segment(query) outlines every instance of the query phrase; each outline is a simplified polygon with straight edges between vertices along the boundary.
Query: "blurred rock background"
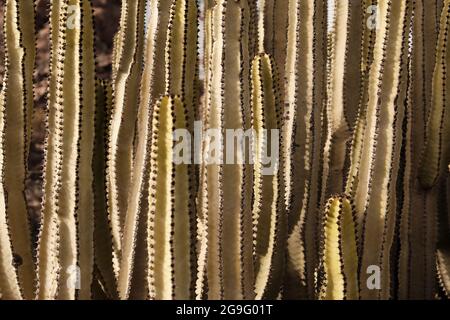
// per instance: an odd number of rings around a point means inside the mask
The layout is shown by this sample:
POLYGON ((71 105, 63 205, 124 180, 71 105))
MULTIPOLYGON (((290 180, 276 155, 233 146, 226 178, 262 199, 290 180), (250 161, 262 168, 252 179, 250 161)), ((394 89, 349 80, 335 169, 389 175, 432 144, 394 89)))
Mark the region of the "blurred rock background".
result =
MULTIPOLYGON (((33 121, 33 135, 29 163, 30 174, 27 183, 26 195, 29 202, 30 214, 34 229, 36 230, 39 217, 42 179, 42 171, 44 151, 45 127, 47 95, 48 76, 50 56, 48 15, 50 7, 49 6, 50 0, 35 0, 36 14, 36 46, 37 50, 35 74, 35 96, 34 103, 35 111, 33 121)), ((110 77, 111 69, 111 60, 113 41, 113 37, 117 29, 119 21, 121 0, 92 0, 94 11, 96 34, 97 72, 98 77, 105 79, 110 77)), ((0 84, 3 77, 4 67, 4 57, 3 32, 0 32, 0 84)), ((0 25, 3 26, 3 13, 6 0, 0 0, 0 25)))

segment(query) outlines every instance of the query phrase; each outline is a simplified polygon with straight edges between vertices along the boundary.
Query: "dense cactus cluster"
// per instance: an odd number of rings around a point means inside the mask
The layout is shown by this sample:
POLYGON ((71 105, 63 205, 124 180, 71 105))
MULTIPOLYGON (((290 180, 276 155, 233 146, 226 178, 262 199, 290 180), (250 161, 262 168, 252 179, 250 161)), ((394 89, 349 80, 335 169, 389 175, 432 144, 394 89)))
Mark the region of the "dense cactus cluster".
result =
POLYGON ((6 0, 4 6, 4 75, 0 95, 0 299, 433 299, 450 297, 450 191, 449 172, 450 104, 449 50, 450 0, 132 0, 123 0, 119 29, 114 39, 111 80, 96 79, 95 28, 90 0, 52 0, 49 10, 51 55, 47 105, 44 178, 39 235, 31 235, 25 189, 32 129, 35 51, 34 6, 31 0, 6 0), (211 148, 230 130, 253 133, 240 150, 228 139, 220 149, 211 148), (176 140, 180 131, 190 135, 180 152, 176 140), (265 156, 277 158, 269 174, 265 156), (211 137, 212 129, 224 135, 211 137), (227 161, 211 162, 214 157, 227 161))

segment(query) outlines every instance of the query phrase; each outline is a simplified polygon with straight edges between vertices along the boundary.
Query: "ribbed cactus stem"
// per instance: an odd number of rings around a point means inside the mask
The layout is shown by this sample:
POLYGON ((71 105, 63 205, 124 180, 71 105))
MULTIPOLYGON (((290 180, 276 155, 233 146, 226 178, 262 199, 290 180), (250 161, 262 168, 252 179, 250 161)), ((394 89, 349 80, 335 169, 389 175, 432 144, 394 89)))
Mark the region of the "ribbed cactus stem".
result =
POLYGON ((112 105, 112 87, 110 82, 97 80, 96 85, 95 131, 94 156, 92 166, 93 173, 94 207, 94 257, 96 272, 96 277, 93 281, 97 281, 103 289, 105 296, 110 299, 115 299, 118 297, 117 288, 117 280, 118 270, 115 270, 113 264, 113 250, 112 237, 108 217, 107 187, 106 180, 107 148, 108 134, 108 126, 112 105))
POLYGON ((432 299, 449 297, 450 191, 449 167, 450 109, 449 46, 450 0, 122 0, 119 27, 114 38, 110 80, 96 79, 94 10, 99 0, 51 0, 49 13, 50 47, 47 99, 41 100, 41 89, 34 91, 33 81, 40 81, 42 56, 42 36, 35 44, 35 14, 43 9, 32 0, 4 0, 0 6, 4 60, 0 68, 4 73, 0 91, 0 299, 140 299, 231 299, 432 299), (28 173, 40 144, 32 128, 33 112, 47 100, 41 189, 28 187, 38 179, 28 173), (42 192, 40 215, 35 213, 34 197, 42 192), (30 234, 29 219, 39 227, 39 234, 30 234), (37 247, 31 242, 37 236, 37 247))
POLYGON ((317 230, 317 212, 319 208, 320 185, 322 165, 322 111, 325 94, 326 46, 327 18, 326 20, 327 1, 290 1, 289 12, 287 55, 285 70, 286 80, 285 101, 286 107, 283 118, 283 142, 284 182, 286 191, 285 202, 289 212, 288 247, 288 276, 286 280, 286 291, 288 296, 297 297, 314 296, 314 269, 317 262, 316 234, 317 230), (295 288, 302 287, 301 291, 295 288))
POLYGON ((377 37, 374 54, 374 60, 370 72, 371 81, 368 90, 368 99, 365 113, 361 111, 357 124, 365 127, 362 136, 359 126, 355 132, 353 151, 358 150, 354 147, 361 142, 362 147, 359 162, 352 162, 348 184, 351 193, 355 198, 356 213, 358 218, 359 235, 362 235, 362 266, 361 281, 365 281, 368 268, 373 265, 379 266, 382 271, 382 289, 376 292, 365 287, 360 290, 362 298, 377 298, 387 299, 390 295, 390 252, 392 244, 396 217, 396 185, 398 176, 401 139, 397 133, 401 130, 404 116, 405 87, 406 83, 403 70, 407 64, 407 41, 404 36, 409 28, 407 23, 411 7, 409 1, 404 3, 385 1, 380 1, 380 34, 384 29, 384 36, 377 37), (357 172, 356 177, 351 174, 357 172))
MULTIPOLYGON (((0 170, 2 178, 1 180, 0 197, 0 253, 1 257, 0 264, 0 299, 15 299, 17 300, 22 299, 22 294, 18 279, 18 277, 14 257, 8 218, 6 207, 6 196, 4 192, 3 182, 4 168, 4 149, 3 145, 4 137, 2 133, 0 141, 0 170)), ((4 110, 5 100, 4 90, 7 90, 8 86, 4 86, 0 94, 0 132, 4 132, 5 124, 4 110)), ((3 81, 7 84, 7 76, 3 81)))
POLYGON ((48 134, 46 138, 46 159, 44 171, 44 191, 42 207, 42 216, 38 248, 38 263, 37 267, 38 277, 38 286, 36 295, 38 299, 55 299, 57 294, 60 269, 59 258, 59 223, 57 213, 56 192, 55 187, 58 182, 61 142, 56 131, 59 127, 61 121, 59 113, 58 106, 61 102, 60 92, 62 89, 63 76, 61 70, 63 66, 66 29, 62 25, 60 21, 67 17, 67 2, 51 2, 50 21, 51 55, 50 69, 52 72, 49 82, 47 130, 48 134))
POLYGON ((419 178, 422 186, 427 189, 433 187, 437 182, 439 177, 447 167, 448 161, 448 147, 445 142, 450 135, 450 115, 447 110, 450 102, 449 89, 450 80, 447 74, 450 61, 450 50, 448 47, 448 43, 450 23, 450 2, 446 0, 442 15, 440 25, 440 31, 436 50, 437 54, 433 78, 431 111, 427 126, 428 130, 426 137, 426 148, 425 146, 422 168, 419 178))
MULTIPOLYGON (((179 95, 183 101, 187 117, 187 127, 192 133, 194 129, 194 121, 199 118, 198 98, 199 94, 198 90, 199 68, 198 43, 199 19, 198 1, 194 0, 174 0, 170 10, 169 25, 165 48, 165 95, 179 95)), ((193 184, 193 190, 197 189, 197 169, 190 165, 189 170, 190 178, 193 184)), ((192 227, 191 242, 195 242, 195 225, 196 213, 192 210, 191 221, 192 227)), ((196 208, 195 198, 192 193, 189 200, 191 208, 196 208)), ((192 268, 196 270, 196 261, 191 261, 192 268)), ((192 161, 195 153, 190 153, 192 161)), ((192 287, 196 281, 192 279, 192 287)), ((191 139, 191 145, 193 148, 193 139, 191 139)))
POLYGON ((346 196, 335 196, 329 200, 326 206, 322 224, 322 243, 319 276, 321 283, 318 284, 319 290, 318 295, 319 299, 328 300, 341 300, 346 299, 351 300, 358 299, 359 295, 358 272, 358 263, 356 229, 353 206, 350 199, 346 196))
POLYGON ((76 289, 80 289, 78 296, 82 299, 90 299, 93 268, 94 204, 92 165, 94 144, 95 84, 95 66, 93 48, 93 22, 90 2, 86 0, 70 0, 53 9, 52 27, 57 24, 60 34, 56 43, 57 47, 52 48, 52 56, 56 65, 56 78, 51 79, 52 90, 49 103, 49 130, 47 157, 50 159, 50 165, 46 167, 46 191, 43 212, 44 218, 39 247, 39 290, 38 297, 50 299, 58 298, 71 299, 76 298, 76 289))
MULTIPOLYGON (((108 196, 111 226, 113 234, 114 254, 115 263, 119 268, 122 250, 121 238, 123 233, 128 202, 128 195, 131 182, 134 148, 130 147, 133 143, 138 107, 139 87, 142 69, 145 6, 145 1, 139 0, 131 2, 123 2, 119 30, 115 40, 115 46, 113 66, 113 111, 111 115, 111 120, 108 147, 108 171, 107 175, 108 187, 108 196)), ((132 250, 130 246, 124 250, 126 255, 132 250)))
MULTIPOLYGON (((198 300, 206 296, 208 265, 208 217, 207 178, 207 166, 202 166, 199 170, 199 186, 197 196, 198 200, 197 211, 197 236, 198 240, 197 261, 197 270, 195 288, 195 298, 198 300)), ((211 66, 212 42, 212 19, 213 17, 210 3, 207 0, 204 5, 204 61, 203 63, 205 75, 204 85, 205 89, 210 87, 212 64, 211 66)), ((207 107, 210 99, 210 91, 206 90, 201 102, 203 110, 201 116, 202 121, 205 125, 209 125, 209 111, 207 107)), ((201 151, 207 147, 207 141, 203 140, 201 144, 201 151)), ((203 160, 203 151, 200 155, 201 162, 203 160)))
POLYGON ((265 52, 271 55, 279 68, 280 79, 284 79, 284 70, 286 58, 288 29, 289 1, 263 0, 259 2, 259 13, 258 17, 260 20, 260 29, 258 39, 264 42, 259 44, 259 52, 265 52))
POLYGON ((33 74, 35 51, 34 24, 34 5, 31 1, 17 0, 7 0, 5 8, 4 35, 5 39, 5 81, 5 115, 6 126, 4 132, 4 186, 7 196, 5 205, 9 214, 9 225, 14 253, 21 262, 17 265, 19 277, 25 299, 33 298, 34 282, 34 263, 32 257, 31 235, 29 227, 27 204, 25 197, 25 181, 27 177, 27 167, 31 136, 31 125, 33 105, 33 74))
POLYGON ((46 171, 46 175, 53 175, 53 182, 51 193, 44 196, 49 200, 45 203, 53 209, 51 214, 57 221, 59 231, 58 236, 59 251, 57 257, 52 257, 46 261, 39 261, 40 265, 47 262, 54 263, 53 259, 57 259, 58 270, 52 270, 58 274, 57 282, 52 284, 55 291, 51 293, 57 295, 49 298, 63 297, 62 298, 75 298, 75 288, 68 288, 69 272, 76 272, 78 251, 76 244, 77 234, 75 213, 76 199, 76 176, 77 156, 79 134, 80 98, 79 94, 80 78, 78 72, 80 46, 79 39, 79 33, 74 25, 71 30, 66 24, 69 5, 74 5, 71 1, 63 3, 61 9, 63 13, 59 15, 60 32, 63 34, 57 48, 53 48, 58 65, 57 70, 58 76, 55 96, 56 100, 55 105, 49 105, 49 108, 55 108, 55 128, 49 139, 54 139, 54 154, 48 157, 55 157, 55 167, 53 172, 46 171))
POLYGON ((305 73, 314 64, 311 55, 300 55, 299 52, 312 52, 314 35, 313 18, 314 12, 311 1, 300 2, 293 0, 289 2, 289 24, 287 45, 288 49, 285 69, 286 73, 286 109, 284 113, 283 137, 284 141, 283 149, 284 167, 285 173, 284 177, 286 189, 285 194, 285 206, 290 209, 287 246, 288 250, 288 272, 294 275, 287 275, 305 285, 306 273, 305 247, 304 238, 298 235, 304 233, 305 209, 308 201, 307 197, 308 187, 307 176, 305 171, 308 167, 309 155, 307 151, 310 146, 308 139, 309 132, 306 128, 306 119, 304 113, 307 109, 303 103, 300 108, 300 101, 305 101, 306 105, 311 105, 312 81, 312 73, 305 73), (305 85, 299 88, 300 78, 305 85), (299 94, 303 96, 302 100, 298 99, 299 94), (301 30, 300 35, 297 30, 301 30), (303 142, 301 137, 305 138, 303 142))
POLYGON ((92 275, 94 271, 94 193, 93 189, 94 177, 93 167, 95 140, 96 87, 95 76, 94 31, 94 24, 91 0, 82 0, 79 5, 80 7, 80 29, 82 33, 80 35, 81 61, 82 61, 79 72, 81 80, 80 89, 80 98, 81 112, 79 130, 81 130, 79 141, 77 193, 78 199, 77 207, 78 241, 79 252, 78 256, 80 271, 80 290, 78 294, 80 299, 91 299, 91 293, 92 275))
POLYGON ((148 233, 149 239, 147 244, 150 257, 148 269, 149 297, 159 299, 187 299, 191 297, 191 258, 191 228, 190 223, 191 209, 189 195, 191 191, 188 164, 180 163, 175 159, 174 146, 175 142, 173 138, 174 130, 187 130, 185 107, 179 97, 164 96, 155 106, 152 119, 152 133, 150 153, 150 160, 148 224, 148 233))
MULTIPOLYGON (((202 117, 205 128, 204 137, 205 141, 202 151, 201 181, 199 199, 201 203, 199 210, 199 230, 202 234, 202 244, 208 243, 212 249, 205 255, 205 246, 199 251, 199 271, 208 275, 208 292, 203 292, 211 299, 221 297, 229 299, 253 298, 253 274, 251 204, 251 168, 245 165, 245 158, 249 156, 249 149, 246 144, 247 132, 243 131, 250 127, 249 46, 250 9, 246 2, 239 3, 232 1, 219 1, 215 6, 207 11, 207 24, 209 28, 206 34, 205 60, 206 78, 205 108, 202 117), (209 134, 209 130, 225 135, 220 138, 224 149, 217 150, 209 134), (213 164, 205 163, 212 154, 213 149, 220 153, 213 164), (234 135, 230 135, 224 129, 229 129, 234 135), (206 226, 207 230, 201 231, 206 226)), ((203 278, 198 280, 197 295, 203 290, 206 284, 203 278)))
POLYGON ((284 247, 286 220, 283 204, 284 200, 282 171, 279 167, 278 158, 272 173, 265 173, 262 156, 275 153, 280 146, 279 133, 282 110, 280 93, 277 84, 278 79, 273 61, 267 54, 261 54, 254 58, 252 65, 252 123, 255 134, 254 148, 255 152, 254 163, 254 200, 253 207, 255 270, 255 289, 256 299, 274 298, 278 296, 283 277, 284 259, 284 247))
POLYGON ((179 95, 182 96, 186 106, 188 117, 191 128, 195 119, 194 99, 196 94, 196 79, 198 75, 197 69, 198 65, 197 43, 198 17, 197 0, 174 0, 170 10, 169 27, 167 30, 167 39, 165 51, 165 60, 166 66, 165 79, 165 94, 179 95))
MULTIPOLYGON (((358 111, 360 98, 359 91, 363 82, 362 59, 363 61, 362 39, 366 30, 367 20, 365 17, 365 12, 369 6, 364 3, 368 1, 349 1, 349 10, 347 20, 348 30, 346 47, 346 60, 344 78, 344 108, 346 121, 351 130, 354 126, 358 111)), ((373 30, 367 30, 372 32, 373 30)))
MULTIPOLYGON (((249 156, 249 149, 246 145, 248 135, 244 130, 250 127, 249 59, 248 34, 250 12, 246 2, 222 1, 209 11, 213 28, 207 36, 209 53, 205 60, 207 67, 207 89, 206 98, 209 103, 202 118, 208 129, 229 129, 233 134, 223 131, 225 135, 222 139, 224 149, 220 150, 222 161, 212 164, 202 163, 202 182, 200 188, 207 191, 200 198, 204 207, 200 208, 202 217, 208 214, 209 231, 203 235, 219 250, 208 252, 209 298, 222 297, 229 299, 253 298, 253 269, 251 223, 251 179, 249 166, 245 165, 245 158, 249 156), (236 56, 236 49, 240 47, 241 49, 236 56), (222 55, 216 54, 222 50, 222 55), (216 259, 219 251, 219 261, 216 259)), ((203 150, 205 162, 212 151, 208 144, 203 150)), ((211 138, 205 132, 205 139, 211 138)))
MULTIPOLYGON (((147 225, 143 221, 147 219, 144 211, 147 200, 145 195, 148 190, 148 182, 144 181, 148 178, 149 152, 151 132, 150 121, 153 107, 160 95, 164 93, 164 81, 159 81, 157 77, 165 72, 165 54, 163 48, 167 41, 168 33, 164 26, 169 24, 170 10, 170 1, 152 0, 150 4, 150 18, 148 22, 146 44, 144 52, 144 67, 140 87, 140 92, 137 127, 136 146, 136 154, 133 165, 133 179, 131 183, 128 201, 123 240, 124 251, 122 257, 121 270, 119 278, 119 291, 122 298, 127 298, 132 284, 132 273, 138 270, 133 270, 136 254, 144 257, 145 253, 140 252, 136 253, 138 231, 139 227, 145 231, 147 225)), ((145 270, 141 270, 145 278, 138 280, 144 288, 148 287, 145 270)), ((146 262, 138 267, 146 268, 146 262)))
POLYGON ((346 157, 346 144, 349 137, 349 127, 345 115, 345 82, 346 68, 348 64, 347 54, 349 39, 349 35, 351 28, 349 20, 351 9, 349 1, 346 0, 336 3, 335 16, 332 36, 330 41, 331 43, 328 80, 328 89, 329 93, 326 109, 327 133, 326 141, 323 153, 323 163, 324 161, 322 184, 322 199, 328 198, 330 194, 342 192, 343 187, 344 168, 346 157))

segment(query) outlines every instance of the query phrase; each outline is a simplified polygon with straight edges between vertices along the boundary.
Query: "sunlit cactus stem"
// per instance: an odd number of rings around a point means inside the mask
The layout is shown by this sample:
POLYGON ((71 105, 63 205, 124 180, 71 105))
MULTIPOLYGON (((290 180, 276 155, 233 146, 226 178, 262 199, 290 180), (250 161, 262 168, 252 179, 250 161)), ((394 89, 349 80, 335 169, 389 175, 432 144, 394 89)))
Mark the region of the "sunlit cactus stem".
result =
POLYGON ((150 164, 148 205, 148 239, 149 263, 148 267, 149 297, 155 299, 188 299, 192 297, 191 286, 193 274, 190 266, 192 253, 190 217, 192 209, 189 198, 192 191, 188 168, 188 164, 181 163, 173 156, 184 156, 173 152, 175 143, 173 136, 174 130, 187 130, 187 121, 185 107, 179 97, 164 96, 157 103, 153 112, 152 121, 152 132, 150 152, 150 164))
POLYGON ((356 229, 354 213, 354 209, 351 200, 346 196, 335 196, 328 201, 322 223, 321 258, 318 273, 318 298, 325 300, 344 300, 342 299, 354 300, 359 298, 358 263, 356 229))

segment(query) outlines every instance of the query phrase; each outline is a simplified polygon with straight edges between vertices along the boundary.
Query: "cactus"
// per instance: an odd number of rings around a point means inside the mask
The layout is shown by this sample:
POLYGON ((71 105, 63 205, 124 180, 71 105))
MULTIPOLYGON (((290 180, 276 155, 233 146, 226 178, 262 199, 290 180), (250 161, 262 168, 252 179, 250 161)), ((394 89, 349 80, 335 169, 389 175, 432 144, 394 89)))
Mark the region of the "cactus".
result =
POLYGON ((117 286, 117 276, 118 270, 114 270, 113 262, 113 247, 108 216, 107 185, 106 179, 107 159, 108 126, 112 105, 112 87, 110 82, 96 80, 96 87, 95 130, 94 151, 92 167, 93 173, 94 211, 94 275, 93 284, 98 283, 103 289, 103 295, 107 298, 113 299, 118 297, 117 286))
MULTIPOLYGON (((386 32, 384 36, 379 30, 374 50, 374 60, 370 74, 374 80, 369 89, 366 115, 364 120, 358 119, 359 124, 365 123, 364 133, 360 137, 359 127, 356 131, 354 147, 362 138, 362 147, 359 166, 352 163, 350 171, 357 170, 356 183, 351 176, 349 182, 349 193, 354 195, 357 214, 363 230, 362 257, 362 269, 366 270, 370 265, 379 265, 382 269, 383 290, 379 293, 385 298, 389 297, 389 258, 395 223, 396 202, 395 193, 391 190, 396 187, 398 173, 400 142, 399 133, 404 113, 404 100, 402 87, 405 83, 401 77, 401 73, 406 63, 406 40, 404 35, 407 30, 406 24, 408 20, 409 2, 379 3, 382 14, 380 29, 386 32), (383 84, 377 84, 375 79, 382 80, 383 84), (374 239, 383 239, 380 243, 374 239), (376 136, 376 140, 371 137, 376 136)), ((362 297, 373 298, 374 291, 362 290, 362 297)))
POLYGON ((38 263, 39 281, 38 297, 49 299, 55 298, 72 299, 77 296, 81 299, 90 299, 93 268, 94 242, 94 203, 92 162, 94 145, 95 83, 95 67, 93 45, 94 38, 93 29, 92 9, 89 1, 69 0, 52 6, 52 35, 53 51, 51 68, 55 70, 55 77, 50 78, 49 107, 49 130, 45 176, 46 180, 43 209, 43 222, 40 239, 38 263), (71 284, 72 278, 80 270, 80 287, 77 293, 75 284, 71 284), (69 23, 67 19, 70 9, 75 18, 69 23))
MULTIPOLYGON (((414 51, 412 51, 409 81, 407 135, 405 139, 407 162, 404 181, 405 186, 404 191, 405 197, 403 207, 401 227, 402 229, 400 265, 399 274, 400 295, 402 299, 427 297, 427 299, 433 299, 435 290, 436 266, 437 216, 438 209, 436 204, 441 187, 437 181, 435 187, 425 192, 421 183, 416 181, 422 174, 423 153, 426 146, 426 136, 429 129, 424 124, 431 110, 431 106, 433 70, 436 64, 434 56, 438 53, 434 49, 430 49, 429 38, 424 36, 424 28, 429 28, 423 21, 433 19, 435 9, 429 7, 422 1, 415 1, 414 6, 414 17, 412 29, 414 51), (413 279, 418 286, 409 285, 413 279)), ((437 10, 445 16, 448 11, 448 1, 444 6, 438 6, 437 10)), ((433 48, 437 48, 437 44, 433 44, 433 48)), ((430 35, 437 31, 433 30, 430 35)))
POLYGON ((19 281, 22 285, 23 297, 29 299, 33 297, 34 281, 34 265, 32 255, 31 234, 29 228, 27 205, 24 193, 25 183, 27 176, 27 165, 31 136, 31 126, 33 95, 33 72, 35 51, 34 36, 34 5, 30 1, 6 1, 5 8, 4 37, 5 41, 5 63, 4 108, 6 125, 3 132, 5 137, 4 144, 4 188, 6 196, 5 209, 9 212, 8 216, 12 247, 14 254, 22 261, 18 267, 19 281))
POLYGON ((450 269, 449 271, 450 265, 450 258, 449 254, 448 249, 443 249, 445 250, 438 250, 437 255, 437 268, 439 284, 443 290, 447 298, 449 298, 450 292, 450 269))
MULTIPOLYGON (((132 171, 134 178, 131 185, 131 191, 128 201, 127 215, 132 223, 127 223, 128 229, 122 230, 128 234, 123 239, 124 251, 122 257, 125 257, 119 275, 116 269, 119 285, 119 292, 121 296, 127 296, 131 283, 131 275, 133 271, 134 251, 136 243, 136 231, 138 219, 142 209, 142 201, 147 201, 143 195, 144 190, 148 187, 145 182, 147 175, 145 168, 148 163, 148 153, 150 130, 151 105, 155 103, 159 95, 164 93, 164 84, 155 80, 155 75, 164 72, 164 52, 161 50, 156 50, 157 46, 165 45, 167 33, 163 28, 157 28, 158 21, 166 21, 168 24, 169 16, 169 6, 168 2, 160 1, 152 1, 150 9, 153 13, 152 18, 148 24, 147 36, 144 59, 144 67, 142 79, 140 87, 140 94, 138 114, 140 120, 136 124, 139 131, 137 136, 136 155, 133 166, 132 171)), ((119 233, 114 236, 122 237, 119 227, 119 233)), ((115 226, 120 227, 116 220, 115 226)), ((116 244, 121 245, 118 239, 116 244)), ((120 255, 116 258, 121 258, 120 255)))
POLYGON ((122 236, 125 232, 124 228, 128 203, 127 198, 132 176, 133 148, 128 147, 134 143, 134 130, 136 122, 138 95, 142 67, 145 6, 145 1, 123 2, 120 24, 115 40, 113 63, 113 110, 111 114, 111 123, 109 131, 107 176, 109 211, 113 239, 115 268, 120 269, 120 261, 122 257, 122 250, 127 258, 131 251, 131 244, 126 248, 122 249, 122 236))
MULTIPOLYGON (((215 156, 225 160, 233 156, 232 164, 216 162, 201 166, 199 194, 200 205, 198 214, 199 220, 198 228, 203 244, 199 253, 199 277, 196 290, 197 297, 206 296, 213 299, 223 298, 232 299, 252 298, 254 293, 252 245, 251 198, 251 168, 235 158, 239 153, 239 144, 228 154, 226 149, 215 151, 221 153, 215 156), (204 291, 207 286, 208 292, 204 291)), ((245 130, 251 127, 250 96, 249 78, 250 74, 249 55, 249 39, 248 35, 250 10, 247 4, 226 0, 221 0, 211 7, 207 7, 205 23, 209 26, 205 39, 205 104, 202 119, 205 126, 205 137, 208 129, 216 129, 223 133, 227 129, 245 130)), ((202 157, 213 157, 209 148, 210 138, 205 138, 202 157)), ((249 150, 245 149, 243 157, 249 150)), ((230 143, 235 143, 234 137, 230 143)))
POLYGON ((323 144, 322 119, 326 85, 325 68, 326 63, 327 19, 325 13, 327 9, 327 1, 290 1, 290 17, 287 46, 288 46, 285 71, 287 77, 286 81, 284 118, 286 122, 283 127, 283 154, 285 185, 286 192, 285 199, 288 210, 288 272, 286 282, 286 295, 296 297, 314 297, 314 270, 318 260, 317 239, 317 224, 319 220, 318 212, 320 205, 319 192, 322 167, 321 163, 323 144), (295 281, 293 291, 288 287, 295 281), (297 287, 302 287, 302 293, 297 287))
POLYGON ((148 225, 147 229, 148 239, 149 264, 148 269, 149 297, 155 299, 189 299, 191 295, 191 279, 195 273, 191 273, 192 269, 190 265, 193 246, 191 244, 191 224, 192 208, 190 198, 192 190, 188 164, 176 164, 173 158, 176 154, 173 151, 173 130, 184 130, 188 128, 185 106, 178 97, 163 96, 157 103, 153 111, 151 130, 152 134, 150 152, 150 163, 148 205, 148 225))
POLYGON ((448 31, 450 27, 450 13, 444 10, 441 19, 441 27, 437 44, 436 53, 436 63, 433 76, 432 102, 426 139, 426 148, 424 152, 423 165, 419 178, 424 188, 431 188, 436 182, 439 176, 446 168, 448 161, 448 147, 444 145, 444 141, 449 134, 450 126, 450 117, 446 114, 447 104, 450 100, 448 96, 448 81, 447 74, 448 64, 450 60, 450 51, 448 48, 448 31))
POLYGON ((359 283, 357 278, 358 272, 358 263, 357 246, 356 229, 354 213, 354 209, 350 199, 346 196, 337 196, 330 199, 327 204, 324 217, 323 217, 321 258, 318 279, 320 279, 318 295, 320 299, 335 300, 347 299, 352 300, 358 299, 359 295, 359 283))
POLYGON ((284 199, 283 188, 282 170, 277 162, 274 167, 275 172, 268 175, 264 173, 262 157, 272 148, 274 144, 279 144, 278 137, 273 131, 280 128, 282 111, 280 107, 282 105, 279 91, 276 66, 267 54, 261 54, 252 61, 252 124, 255 131, 254 147, 255 151, 253 220, 254 240, 254 252, 256 256, 255 277, 255 290, 256 298, 276 298, 283 278, 284 250, 284 238, 286 223, 285 212, 283 208, 284 199))
MULTIPOLYGON (((0 162, 2 173, 2 181, 0 198, 1 212, 0 217, 1 239, 0 246, 2 258, 0 268, 0 274, 1 298, 6 299, 22 299, 22 293, 17 274, 12 245, 8 218, 6 210, 6 196, 4 192, 3 180, 4 170, 4 151, 3 144, 4 138, 2 134, 2 138, 0 144, 1 148, 0 157, 0 162)), ((5 94, 4 90, 7 90, 7 86, 4 86, 0 94, 0 128, 4 131, 5 123, 5 118, 4 114, 5 106, 5 94)))
POLYGON ((49 13, 51 58, 48 79, 46 131, 41 210, 38 235, 30 232, 27 198, 28 160, 31 153, 35 57, 34 4, 27 0, 7 0, 3 5, 4 73, 0 95, 0 299, 393 299, 449 298, 449 222, 448 151, 445 142, 449 135, 448 88, 450 0, 429 1, 421 0, 338 0, 330 9, 328 0, 150 0, 122 1, 120 24, 115 36, 110 78, 103 81, 96 78, 95 23, 90 0, 51 0, 49 13), (372 266, 379 267, 380 290, 372 290, 366 284, 372 266))

